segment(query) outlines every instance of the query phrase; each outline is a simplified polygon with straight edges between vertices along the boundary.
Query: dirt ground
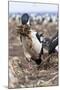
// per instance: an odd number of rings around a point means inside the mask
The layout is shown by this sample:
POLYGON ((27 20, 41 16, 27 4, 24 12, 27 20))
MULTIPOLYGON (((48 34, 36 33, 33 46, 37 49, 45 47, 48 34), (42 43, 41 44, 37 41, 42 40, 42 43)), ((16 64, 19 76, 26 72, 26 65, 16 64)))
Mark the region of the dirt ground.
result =
MULTIPOLYGON (((58 54, 56 53, 52 53, 50 58, 49 59, 48 63, 47 61, 43 63, 39 66, 37 66, 37 64, 33 61, 30 62, 31 66, 32 64, 32 69, 28 68, 28 65, 29 63, 25 58, 23 51, 22 45, 20 41, 19 37, 16 32, 16 25, 17 25, 15 21, 14 21, 10 23, 9 24, 8 30, 9 34, 8 36, 9 38, 9 66, 8 64, 9 68, 9 88, 23 88, 28 87, 26 88, 31 87, 40 87, 53 86, 57 86, 58 84, 58 61, 59 63, 58 58, 58 54)), ((55 34, 58 30, 58 25, 51 23, 49 23, 45 25, 41 24, 43 25, 32 25, 31 27, 35 29, 37 31, 41 31, 43 32, 45 37, 50 37, 54 35, 54 32, 55 34)))

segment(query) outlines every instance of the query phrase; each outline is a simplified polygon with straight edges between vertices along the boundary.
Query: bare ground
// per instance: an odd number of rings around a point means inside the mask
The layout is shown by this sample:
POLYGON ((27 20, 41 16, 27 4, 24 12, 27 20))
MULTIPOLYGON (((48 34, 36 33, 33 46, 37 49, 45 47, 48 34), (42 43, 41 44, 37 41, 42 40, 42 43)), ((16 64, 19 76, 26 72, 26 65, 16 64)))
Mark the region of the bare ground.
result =
MULTIPOLYGON (((50 59, 49 57, 49 61, 45 61, 39 66, 38 67, 34 61, 31 61, 30 63, 32 67, 32 68, 31 70, 28 66, 29 62, 25 59, 22 46, 19 39, 19 36, 17 36, 16 31, 16 23, 15 21, 11 23, 9 23, 9 88, 17 88, 22 87, 20 88, 28 87, 26 88, 31 87, 40 87, 53 86, 57 86, 58 84, 58 54, 56 53, 52 53, 50 59)), ((43 32, 46 37, 50 37, 54 35, 54 33, 56 33, 58 29, 58 25, 53 24, 49 23, 46 25, 34 25, 36 26, 32 25, 34 26, 30 26, 38 31, 43 31, 43 32)))

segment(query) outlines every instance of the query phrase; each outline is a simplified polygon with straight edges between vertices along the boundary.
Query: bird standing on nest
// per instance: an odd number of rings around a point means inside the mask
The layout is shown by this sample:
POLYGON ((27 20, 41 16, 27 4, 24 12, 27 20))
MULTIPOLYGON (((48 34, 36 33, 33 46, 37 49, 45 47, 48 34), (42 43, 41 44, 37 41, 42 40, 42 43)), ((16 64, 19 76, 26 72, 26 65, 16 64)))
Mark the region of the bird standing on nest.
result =
POLYGON ((24 54, 26 58, 30 63, 31 59, 35 60, 37 64, 40 64, 42 60, 41 59, 41 55, 43 50, 42 49, 42 45, 43 35, 40 31, 40 33, 35 32, 37 31, 32 30, 28 24, 29 19, 29 15, 26 13, 22 15, 21 19, 22 25, 17 27, 17 31, 20 35, 21 40, 23 45, 24 53, 24 54))

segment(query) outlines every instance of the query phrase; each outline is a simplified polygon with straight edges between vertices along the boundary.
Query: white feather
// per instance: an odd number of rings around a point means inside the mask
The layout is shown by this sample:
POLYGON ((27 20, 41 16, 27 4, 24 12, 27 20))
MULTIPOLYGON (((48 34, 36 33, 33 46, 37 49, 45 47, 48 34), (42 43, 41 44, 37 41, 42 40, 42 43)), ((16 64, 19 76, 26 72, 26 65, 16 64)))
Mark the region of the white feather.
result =
POLYGON ((36 36, 36 33, 38 32, 31 31, 31 33, 32 45, 38 55, 40 52, 42 47, 42 43, 40 43, 36 36))
POLYGON ((36 33, 38 33, 32 30, 31 31, 31 32, 29 36, 31 37, 32 43, 32 48, 29 47, 29 44, 31 44, 31 42, 27 37, 23 37, 22 40, 24 51, 25 56, 29 58, 30 60, 30 57, 34 56, 35 59, 39 58, 39 54, 41 50, 42 46, 42 43, 40 43, 36 36, 36 33))

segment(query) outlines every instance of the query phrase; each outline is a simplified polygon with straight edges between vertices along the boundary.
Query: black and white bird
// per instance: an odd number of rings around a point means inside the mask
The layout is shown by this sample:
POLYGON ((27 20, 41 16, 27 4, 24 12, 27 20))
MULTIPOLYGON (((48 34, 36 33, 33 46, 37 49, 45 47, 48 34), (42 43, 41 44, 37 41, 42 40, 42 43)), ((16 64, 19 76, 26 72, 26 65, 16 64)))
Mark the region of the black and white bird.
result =
POLYGON ((39 33, 34 30, 33 31, 30 27, 29 29, 30 26, 26 23, 28 23, 29 16, 26 12, 25 14, 23 14, 21 18, 22 24, 22 25, 17 27, 17 29, 20 34, 20 36, 22 43, 24 51, 24 54, 27 60, 30 61, 32 59, 34 59, 38 65, 39 63, 40 65, 41 61, 42 47, 43 34, 41 32, 39 33))
POLYGON ((49 54, 52 53, 52 52, 58 44, 58 40, 57 36, 56 36, 51 39, 45 38, 43 37, 43 33, 39 32, 39 33, 34 30, 32 30, 28 24, 27 24, 29 19, 29 15, 26 13, 22 15, 21 20, 22 21, 22 25, 17 27, 18 33, 20 34, 20 38, 23 45, 24 53, 25 56, 28 61, 31 61, 31 59, 34 59, 37 64, 40 64, 42 60, 41 57, 42 54, 45 53, 43 49, 44 48, 45 50, 47 46, 48 49, 47 50, 49 54))

